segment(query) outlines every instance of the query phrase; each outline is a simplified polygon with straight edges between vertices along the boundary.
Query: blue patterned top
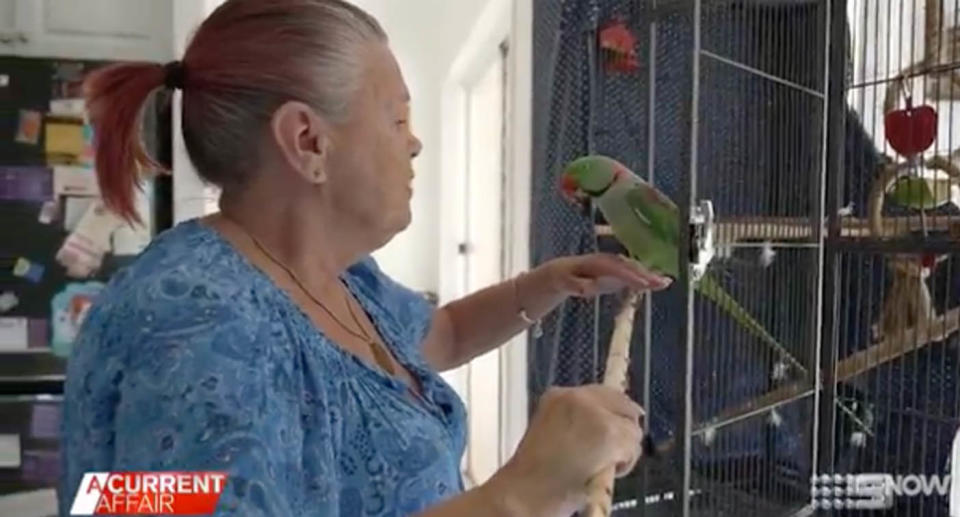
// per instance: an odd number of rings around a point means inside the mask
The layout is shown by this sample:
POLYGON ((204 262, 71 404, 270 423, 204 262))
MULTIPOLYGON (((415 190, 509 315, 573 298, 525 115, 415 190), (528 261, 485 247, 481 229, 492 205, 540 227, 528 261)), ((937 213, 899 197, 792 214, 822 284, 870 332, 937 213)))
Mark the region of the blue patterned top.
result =
POLYGON ((134 263, 114 276, 88 314, 69 361, 65 391, 62 446, 63 470, 59 493, 61 514, 66 516, 84 471, 134 470, 226 470, 229 478, 216 515, 269 516, 397 516, 414 514, 464 490, 458 465, 465 445, 465 408, 455 392, 427 365, 418 348, 430 325, 432 308, 424 298, 388 278, 370 257, 354 265, 342 276, 396 356, 422 383, 423 397, 411 397, 405 384, 372 368, 328 340, 290 298, 214 230, 193 219, 159 235, 134 263))

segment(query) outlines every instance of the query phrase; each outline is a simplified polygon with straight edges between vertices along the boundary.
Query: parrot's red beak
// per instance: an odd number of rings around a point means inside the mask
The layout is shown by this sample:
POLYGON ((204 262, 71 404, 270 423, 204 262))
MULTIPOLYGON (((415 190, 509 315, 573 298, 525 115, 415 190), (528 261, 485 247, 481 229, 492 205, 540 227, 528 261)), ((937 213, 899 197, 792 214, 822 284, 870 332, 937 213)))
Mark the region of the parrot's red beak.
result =
POLYGON ((565 198, 572 203, 582 206, 586 196, 580 191, 577 181, 570 175, 564 172, 560 179, 560 190, 565 198))

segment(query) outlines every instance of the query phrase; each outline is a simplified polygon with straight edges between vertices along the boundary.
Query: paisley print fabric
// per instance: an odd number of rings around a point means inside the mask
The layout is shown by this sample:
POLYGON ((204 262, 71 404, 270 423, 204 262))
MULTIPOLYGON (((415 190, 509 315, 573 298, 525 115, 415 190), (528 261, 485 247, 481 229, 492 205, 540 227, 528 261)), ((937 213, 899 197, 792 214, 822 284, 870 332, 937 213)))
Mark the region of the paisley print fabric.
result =
POLYGON ((416 396, 400 381, 378 372, 325 338, 290 298, 208 226, 190 220, 158 236, 133 264, 116 275, 91 308, 68 364, 62 433, 63 471, 59 492, 61 511, 65 516, 84 472, 131 470, 225 470, 230 475, 216 515, 288 517, 395 516, 414 514, 463 490, 458 464, 465 445, 465 408, 453 390, 425 362, 418 347, 430 326, 432 308, 425 299, 388 278, 370 257, 353 266, 342 276, 396 356, 421 381, 423 396, 416 396))

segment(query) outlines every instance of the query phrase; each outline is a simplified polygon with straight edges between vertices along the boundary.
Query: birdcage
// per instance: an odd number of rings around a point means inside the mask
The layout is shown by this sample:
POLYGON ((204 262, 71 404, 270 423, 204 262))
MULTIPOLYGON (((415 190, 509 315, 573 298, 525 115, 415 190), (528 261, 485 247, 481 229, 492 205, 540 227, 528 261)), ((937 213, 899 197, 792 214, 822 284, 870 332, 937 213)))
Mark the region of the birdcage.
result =
MULTIPOLYGON (((633 474, 615 483, 613 509, 618 515, 806 515, 821 511, 857 515, 856 505, 881 504, 888 515, 946 515, 948 499, 940 493, 884 497, 880 503, 848 486, 851 474, 945 476, 952 442, 960 422, 957 333, 960 328, 954 249, 960 248, 960 113, 953 115, 960 94, 960 0, 548 0, 535 2, 534 93, 533 263, 572 253, 621 250, 596 211, 575 211, 556 194, 556 178, 567 161, 587 153, 616 157, 675 200, 690 230, 683 235, 681 276, 670 290, 646 297, 634 321, 629 390, 647 409, 648 457, 633 474), (696 278, 703 267, 779 342, 771 346, 696 292, 696 278)), ((529 342, 531 401, 550 384, 575 385, 600 380, 619 298, 612 296, 594 300, 571 300, 546 320, 543 335, 529 342)))

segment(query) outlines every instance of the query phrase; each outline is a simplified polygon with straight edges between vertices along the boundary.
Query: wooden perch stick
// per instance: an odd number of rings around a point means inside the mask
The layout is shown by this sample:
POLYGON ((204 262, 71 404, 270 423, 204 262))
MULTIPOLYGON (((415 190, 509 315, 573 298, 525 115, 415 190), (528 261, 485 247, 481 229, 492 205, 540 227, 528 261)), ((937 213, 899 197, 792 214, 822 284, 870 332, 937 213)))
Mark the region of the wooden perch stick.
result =
MULTIPOLYGON (((603 384, 624 391, 626 390, 627 375, 630 359, 630 345, 633 332, 635 315, 640 297, 640 293, 631 290, 621 310, 616 317, 615 324, 611 337, 603 384)), ((588 485, 588 500, 584 513, 586 517, 609 517, 612 502, 615 468, 611 466, 600 473, 591 480, 588 485)))
MULTIPOLYGON (((724 245, 746 240, 787 242, 814 239, 813 226, 809 219, 796 217, 751 217, 746 216, 720 218, 715 224, 716 245, 724 245)), ((883 237, 904 236, 922 231, 923 225, 919 215, 910 216, 888 217, 883 218, 883 237)), ((841 220, 841 238, 863 238, 878 237, 871 232, 869 219, 846 217, 841 220)), ((927 230, 934 232, 943 232, 960 229, 960 215, 933 215, 927 217, 927 230)), ((612 235, 611 229, 605 225, 597 225, 596 234, 600 236, 612 235)))
MULTIPOLYGON (((919 350, 932 343, 942 341, 960 329, 960 307, 949 310, 942 316, 932 318, 924 325, 903 330, 900 334, 886 338, 878 344, 857 352, 838 362, 836 368, 835 382, 844 382, 908 353, 919 350)), ((722 424, 759 410, 777 405, 798 395, 811 388, 805 382, 796 382, 778 388, 737 407, 722 412, 713 418, 710 423, 700 425, 697 430, 722 424)))

